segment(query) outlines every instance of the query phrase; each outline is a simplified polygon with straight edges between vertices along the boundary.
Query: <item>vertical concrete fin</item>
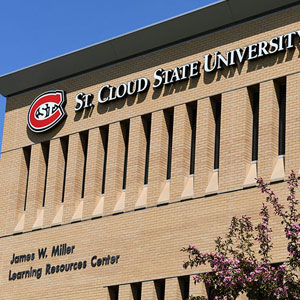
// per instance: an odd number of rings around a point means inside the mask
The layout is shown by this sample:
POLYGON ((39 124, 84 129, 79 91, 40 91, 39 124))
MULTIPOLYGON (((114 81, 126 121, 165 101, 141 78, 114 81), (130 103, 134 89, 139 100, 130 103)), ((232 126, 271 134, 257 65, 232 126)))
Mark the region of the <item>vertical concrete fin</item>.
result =
POLYGON ((192 175, 188 176, 187 175, 184 179, 184 189, 181 195, 181 199, 185 199, 192 198, 194 194, 194 176, 192 175))
POLYGON ((218 192, 219 186, 219 172, 218 170, 214 170, 211 174, 209 180, 208 185, 206 189, 205 194, 213 194, 218 192))
POLYGON ((83 215, 83 209, 85 201, 82 198, 81 200, 77 205, 76 210, 75 208, 75 212, 72 217, 72 221, 74 221, 81 220, 83 215))
POLYGON ((103 215, 104 203, 104 196, 102 195, 103 196, 98 196, 97 199, 97 203, 92 215, 92 217, 96 217, 101 216, 103 215))
POLYGON ((284 156, 282 155, 274 158, 273 167, 272 175, 271 176, 270 181, 275 181, 284 180, 285 174, 284 160, 284 156))
POLYGON ((51 225, 58 225, 62 223, 63 213, 63 203, 62 203, 58 205, 57 205, 56 209, 56 213, 51 225))
POLYGON ((126 195, 126 191, 124 190, 125 191, 121 191, 117 197, 117 202, 114 208, 113 212, 115 213, 119 212, 123 212, 125 209, 125 203, 126 195))
POLYGON ((165 181, 165 182, 161 184, 161 191, 157 202, 160 204, 161 203, 166 203, 170 201, 170 181, 165 181))
POLYGON ((39 209, 37 211, 37 215, 35 223, 33 225, 33 229, 38 229, 43 227, 44 213, 44 208, 39 209))
POLYGON ((256 185, 257 171, 257 163, 258 162, 254 161, 250 163, 249 162, 246 174, 246 177, 243 185, 246 187, 254 186, 256 185))
POLYGON ((14 229, 14 233, 22 232, 24 231, 25 219, 25 213, 23 213, 19 215, 19 219, 15 228, 14 229))
POLYGON ((138 200, 137 200, 135 204, 135 208, 139 208, 146 207, 147 203, 147 196, 148 190, 148 186, 143 186, 140 193, 139 194, 138 200))

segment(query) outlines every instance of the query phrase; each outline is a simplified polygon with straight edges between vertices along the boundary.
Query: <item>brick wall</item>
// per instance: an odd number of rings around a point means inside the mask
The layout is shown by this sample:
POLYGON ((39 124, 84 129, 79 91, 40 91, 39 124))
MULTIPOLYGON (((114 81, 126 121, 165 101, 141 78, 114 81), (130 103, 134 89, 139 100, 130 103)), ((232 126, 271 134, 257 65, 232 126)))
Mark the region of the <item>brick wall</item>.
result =
MULTIPOLYGON (((203 61, 203 55, 219 49, 220 53, 300 29, 300 8, 296 7, 163 49, 85 74, 10 97, 7 102, 0 168, 2 215, 0 219, 0 299, 45 299, 109 299, 118 286, 119 299, 133 299, 140 281, 142 300, 159 299, 160 286, 165 285, 165 299, 182 299, 184 282, 190 282, 190 294, 206 294, 205 287, 192 285, 192 277, 183 277, 198 271, 182 270, 182 262, 186 257, 179 249, 190 243, 195 244, 204 251, 212 251, 214 238, 225 233, 232 216, 246 214, 256 220, 263 197, 251 182, 245 181, 251 169, 252 129, 252 112, 248 86, 257 85, 259 92, 259 123, 258 160, 254 165, 254 172, 268 180, 275 179, 274 188, 283 198, 287 191, 283 180, 293 168, 297 173, 300 167, 299 98, 300 69, 299 48, 209 74, 204 74, 202 68, 200 78, 153 90, 151 86, 147 93, 100 105, 94 98, 95 107, 89 111, 74 113, 75 96, 80 92, 97 94, 100 87, 106 84, 117 85, 143 76, 152 80, 154 71, 159 67, 169 69, 197 60, 203 61), (33 99, 41 93, 53 89, 66 90, 68 118, 62 124, 45 134, 33 134, 26 127, 27 111, 33 99), (283 77, 286 82, 286 150, 284 159, 278 158, 278 136, 279 110, 276 86, 283 77), (212 103, 216 96, 221 99, 220 160, 219 169, 214 171, 215 118, 212 103), (45 274, 47 264, 55 265, 86 260, 87 265, 85 269, 48 275, 45 274), (197 109, 195 156, 195 173, 190 175, 191 122, 190 109, 197 109), (166 178, 169 137, 167 116, 171 109, 174 116, 171 171, 170 181, 166 178), (31 278, 9 281, 9 270, 15 272, 28 269, 43 267, 41 279, 31 278), (145 115, 151 118, 148 185, 144 185, 146 146, 145 115), (52 246, 64 244, 75 245, 73 254, 51 257, 52 246), (120 255, 119 262, 94 268, 92 258, 95 254, 99 258, 120 255), (123 189, 123 179, 125 148, 124 129, 129 125, 128 155, 126 189, 123 189), (10 264, 13 255, 36 253, 33 261, 10 264), (45 160, 42 142, 50 141, 48 164, 45 160), (47 247, 48 258, 38 259, 38 248, 47 247), (104 194, 102 194, 103 173, 106 149, 107 157, 104 194), (215 189, 212 196, 208 189, 210 183, 215 189), (30 167, 26 154, 30 148, 30 167), (82 199, 82 183, 85 195, 82 199), (107 150, 105 145, 108 136, 107 150)), ((284 240, 279 220, 275 217, 272 221, 274 232, 274 261, 284 260, 286 256, 284 240)))

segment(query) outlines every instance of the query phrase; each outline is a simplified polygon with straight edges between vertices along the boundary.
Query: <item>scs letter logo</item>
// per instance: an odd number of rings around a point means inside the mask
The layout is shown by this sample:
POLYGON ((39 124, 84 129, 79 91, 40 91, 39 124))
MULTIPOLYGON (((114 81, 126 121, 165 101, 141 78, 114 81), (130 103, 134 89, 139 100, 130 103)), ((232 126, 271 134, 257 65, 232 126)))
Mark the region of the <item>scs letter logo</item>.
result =
POLYGON ((65 102, 64 91, 57 90, 55 91, 48 91, 38 96, 32 103, 28 112, 27 123, 30 130, 37 133, 44 132, 50 129, 55 126, 64 118, 66 114, 64 110, 63 106, 65 102))

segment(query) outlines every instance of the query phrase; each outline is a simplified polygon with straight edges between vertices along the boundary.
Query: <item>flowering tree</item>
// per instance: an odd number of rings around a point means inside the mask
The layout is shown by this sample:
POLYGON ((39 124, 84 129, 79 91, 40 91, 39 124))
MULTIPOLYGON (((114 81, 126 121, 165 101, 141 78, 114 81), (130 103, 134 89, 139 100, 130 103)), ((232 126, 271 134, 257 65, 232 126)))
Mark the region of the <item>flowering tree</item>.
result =
MULTIPOLYGON (((297 274, 300 266, 300 225, 299 227, 300 214, 297 210, 298 202, 295 191, 298 186, 298 180, 293 170, 288 179, 288 186, 289 194, 287 198, 288 208, 279 203, 279 199, 269 187, 269 185, 260 178, 257 179, 257 183, 262 193, 266 194, 266 200, 262 205, 260 215, 262 220, 255 228, 252 223, 250 217, 242 216, 241 218, 233 217, 228 232, 224 238, 218 237, 215 241, 215 252, 208 253, 204 253, 192 245, 181 250, 188 253, 188 259, 183 266, 185 268, 192 268, 202 265, 209 264, 211 268, 210 272, 199 274, 193 277, 195 284, 201 281, 211 287, 214 292, 213 299, 218 300, 235 300, 239 295, 244 294, 251 300, 285 300, 300 299, 300 279, 297 274), (286 262, 272 264, 272 258, 270 252, 273 246, 270 234, 272 230, 269 226, 269 213, 268 206, 272 207, 274 211, 281 219, 287 241, 288 256, 286 262), (254 251, 253 247, 256 242, 259 246, 259 251, 254 251)), ((191 296, 190 300, 205 300, 205 297, 195 297, 191 296)))

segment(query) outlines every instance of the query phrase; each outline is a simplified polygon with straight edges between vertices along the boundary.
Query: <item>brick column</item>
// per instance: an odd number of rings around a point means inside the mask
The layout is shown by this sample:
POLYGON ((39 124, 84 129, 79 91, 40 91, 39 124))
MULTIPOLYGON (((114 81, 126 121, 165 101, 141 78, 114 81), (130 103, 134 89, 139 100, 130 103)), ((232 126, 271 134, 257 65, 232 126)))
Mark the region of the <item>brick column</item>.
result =
POLYGON ((219 178, 219 192, 242 188, 246 175, 248 165, 251 161, 252 147, 252 114, 251 105, 247 88, 243 88, 222 95, 221 106, 221 112, 220 155, 219 178))
POLYGON ((44 226, 51 226, 57 212, 58 212, 59 208, 62 204, 63 181, 64 177, 64 170, 65 164, 63 151, 61 141, 60 139, 55 139, 51 141, 50 146, 48 166, 47 183, 46 195, 44 213, 44 226))
POLYGON ((42 145, 40 142, 39 144, 33 145, 31 151, 31 158, 29 174, 28 190, 27 199, 25 218, 25 230, 31 230, 36 220, 39 213, 42 209, 44 191, 45 179, 45 162, 43 154, 42 145))
POLYGON ((130 120, 129 146, 128 159, 127 179, 126 198, 126 210, 135 208, 135 205, 144 185, 145 164, 146 152, 146 137, 142 117, 138 116, 130 120))
POLYGON ((77 133, 69 136, 69 146, 67 164, 66 183, 65 190, 65 194, 63 214, 63 222, 70 222, 75 211, 81 199, 83 175, 84 159, 84 154, 80 135, 81 134, 77 133))
POLYGON ((278 155, 278 132, 279 120, 278 122, 279 112, 278 103, 275 89, 274 80, 269 80, 271 81, 264 82, 260 84, 260 90, 259 113, 259 131, 258 154, 258 176, 262 176, 265 181, 269 181, 273 170, 274 161, 278 155))
POLYGON ((0 173, 1 179, 1 199, 3 211, 5 217, 1 218, 0 225, 0 230, 2 234, 12 234, 16 226, 20 220, 24 213, 24 206, 26 186, 27 176, 27 169, 23 149, 21 148, 7 153, 3 153, 0 161, 1 169, 9 171, 0 173), (11 192, 9 193, 5 192, 8 190, 11 192))
POLYGON ((171 188, 171 194, 170 201, 176 201, 180 200, 184 189, 184 182, 188 179, 190 168, 191 139, 191 126, 189 118, 189 115, 186 104, 185 104, 174 107, 174 112, 173 141, 172 165, 171 188))
POLYGON ((180 288, 178 278, 174 277, 176 278, 172 278, 166 279, 165 286, 165 300, 181 300, 182 298, 180 292, 180 288))
POLYGON ((192 274, 190 277, 190 292, 189 294, 193 296, 201 296, 208 297, 206 289, 205 284, 202 282, 195 284, 193 278, 192 274))
POLYGON ((147 281, 142 283, 142 295, 141 299, 144 300, 157 300, 157 298, 156 294, 154 281, 147 281))
POLYGON ((151 132, 150 147, 150 153, 149 176, 148 205, 153 205, 157 204, 158 199, 161 192, 162 188, 166 181, 167 167, 168 140, 168 135, 166 122, 164 113, 163 109, 152 114, 151 132))
POLYGON ((99 128, 94 128, 89 131, 88 149, 87 156, 86 172, 85 189, 85 193, 83 211, 83 219, 91 218, 94 210, 101 196, 102 182, 103 171, 104 155, 104 142, 99 128))
POLYGON ((113 211, 122 191, 123 174, 124 160, 124 152, 125 148, 124 145, 124 141, 122 132, 121 123, 117 122, 110 125, 109 131, 108 146, 107 168, 106 183, 105 191, 104 214, 109 214, 113 213, 113 211))
POLYGON ((131 289, 131 285, 129 284, 125 284, 127 285, 120 285, 119 288, 119 298, 117 299, 122 300, 134 300, 133 297, 131 289))
POLYGON ((286 78, 286 115, 286 143, 285 166, 285 170, 286 178, 290 173, 293 169, 297 174, 299 173, 300 163, 300 108, 299 104, 300 98, 300 93, 298 85, 300 80, 300 74, 293 74, 286 78))
POLYGON ((210 98, 204 98, 206 99, 199 100, 197 104, 197 117, 196 140, 195 163, 194 188, 194 196, 196 197, 203 196, 207 187, 210 174, 213 172, 214 162, 214 147, 215 125, 214 117, 211 103, 210 98))

